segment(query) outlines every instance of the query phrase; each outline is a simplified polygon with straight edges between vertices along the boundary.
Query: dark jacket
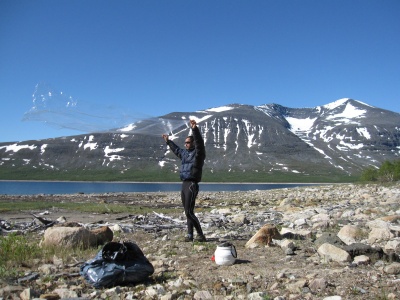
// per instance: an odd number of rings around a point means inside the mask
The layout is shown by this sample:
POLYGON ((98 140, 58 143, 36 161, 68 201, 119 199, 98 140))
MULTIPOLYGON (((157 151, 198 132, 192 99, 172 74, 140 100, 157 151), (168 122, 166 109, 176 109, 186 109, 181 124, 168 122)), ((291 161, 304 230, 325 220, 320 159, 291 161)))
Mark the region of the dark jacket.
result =
POLYGON ((192 130, 194 141, 194 148, 188 149, 190 150, 183 149, 176 145, 173 141, 169 140, 166 142, 175 155, 181 159, 182 163, 180 171, 180 178, 183 182, 189 180, 199 182, 201 181, 202 174, 202 170, 204 162, 206 155, 204 141, 199 130, 197 126, 192 130))

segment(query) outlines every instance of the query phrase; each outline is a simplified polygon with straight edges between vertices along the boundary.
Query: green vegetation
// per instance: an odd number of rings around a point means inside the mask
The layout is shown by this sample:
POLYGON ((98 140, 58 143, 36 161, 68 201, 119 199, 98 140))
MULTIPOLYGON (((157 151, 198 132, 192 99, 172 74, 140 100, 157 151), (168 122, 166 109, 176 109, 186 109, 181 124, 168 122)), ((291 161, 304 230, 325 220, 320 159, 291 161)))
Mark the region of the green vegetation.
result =
POLYGON ((0 279, 23 277, 23 272, 21 267, 27 266, 30 267, 34 264, 52 260, 55 255, 66 263, 71 261, 82 260, 98 251, 98 249, 90 249, 86 250, 80 249, 73 249, 49 247, 39 247, 39 241, 23 235, 11 234, 7 236, 0 236, 0 279))
POLYGON ((44 210, 53 208, 64 209, 73 211, 102 214, 107 213, 111 213, 115 214, 119 213, 134 214, 140 214, 151 213, 154 211, 161 213, 171 213, 176 212, 177 209, 171 208, 161 208, 147 207, 132 205, 123 204, 105 203, 94 203, 86 202, 82 203, 78 202, 49 202, 43 201, 21 202, 10 201, 2 200, 0 203, 0 213, 8 212, 13 211, 27 211, 44 210))
POLYGON ((358 181, 358 176, 349 176, 342 173, 316 173, 308 175, 285 172, 268 172, 270 173, 250 171, 242 172, 244 171, 228 172, 212 173, 206 170, 203 177, 205 182, 239 182, 270 183, 348 183, 358 181))
POLYGON ((400 180, 400 160, 393 161, 393 162, 386 160, 381 165, 378 169, 371 167, 368 168, 363 171, 360 178, 361 181, 365 181, 380 182, 382 183, 387 182, 394 182, 400 180))
POLYGON ((30 244, 24 236, 10 235, 5 237, 0 236, 0 278, 11 277, 15 277, 19 275, 17 269, 22 263, 26 262, 38 257, 40 253, 40 249, 38 244, 30 244))
POLYGON ((4 168, 0 168, 0 180, 48 180, 71 181, 126 181, 149 182, 170 182, 177 181, 179 178, 177 174, 168 171, 160 170, 153 170, 133 169, 127 170, 123 172, 118 170, 105 168, 92 170, 73 169, 63 170, 34 169, 26 167, 4 168))
MULTIPOLYGON (((142 182, 179 182, 179 174, 166 169, 161 169, 157 168, 151 169, 131 169, 123 171, 112 169, 81 170, 77 169, 59 170, 34 169, 26 167, 4 168, 0 168, 0 180, 49 180, 72 181, 119 181, 142 182)), ((229 172, 224 171, 216 172, 212 172, 208 169, 205 169, 203 175, 203 182, 245 182, 268 183, 344 183, 354 182, 358 180, 359 176, 349 176, 339 172, 335 173, 323 173, 316 170, 308 175, 285 172, 263 172, 236 170, 229 172)))

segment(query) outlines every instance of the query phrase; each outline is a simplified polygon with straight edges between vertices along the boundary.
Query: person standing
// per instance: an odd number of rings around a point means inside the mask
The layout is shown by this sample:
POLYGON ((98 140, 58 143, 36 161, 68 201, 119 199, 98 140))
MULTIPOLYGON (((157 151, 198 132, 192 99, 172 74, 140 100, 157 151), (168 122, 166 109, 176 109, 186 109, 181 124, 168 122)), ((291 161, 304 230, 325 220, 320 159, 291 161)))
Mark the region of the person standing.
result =
POLYGON ((182 181, 181 194, 181 198, 187 220, 187 236, 184 241, 190 242, 194 240, 194 228, 196 231, 198 236, 196 240, 202 242, 206 242, 206 239, 204 235, 199 221, 194 212, 196 198, 199 191, 199 183, 202 177, 202 169, 206 155, 204 141, 195 120, 190 120, 190 124, 192 135, 185 138, 185 149, 181 148, 174 143, 173 141, 169 140, 169 136, 165 134, 162 135, 166 143, 174 154, 181 159, 180 178, 182 181))

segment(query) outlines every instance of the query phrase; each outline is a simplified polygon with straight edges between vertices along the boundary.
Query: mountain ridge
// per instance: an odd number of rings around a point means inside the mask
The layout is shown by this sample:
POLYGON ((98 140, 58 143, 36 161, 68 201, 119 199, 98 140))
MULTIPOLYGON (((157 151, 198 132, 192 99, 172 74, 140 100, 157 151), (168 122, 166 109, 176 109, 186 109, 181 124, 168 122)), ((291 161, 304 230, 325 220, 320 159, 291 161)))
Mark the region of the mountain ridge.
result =
MULTIPOLYGON (((282 178, 310 177, 308 178, 343 176, 355 176, 368 167, 377 167, 385 160, 399 159, 400 150, 400 114, 372 106, 360 101, 344 98, 327 104, 310 108, 290 108, 275 103, 256 106, 241 104, 232 104, 191 112, 173 112, 161 117, 166 119, 185 120, 196 118, 205 141, 207 156, 205 164, 205 176, 214 180, 234 178, 241 181, 268 180, 275 177, 282 178)), ((119 133, 95 133, 33 141, 27 141, 15 143, 0 143, 0 178, 3 179, 18 170, 37 172, 70 173, 79 171, 92 172, 108 172, 110 179, 125 175, 128 179, 153 178, 170 178, 171 174, 175 177, 179 169, 180 162, 168 149, 160 136, 119 133)), ((190 133, 189 126, 182 126, 175 131, 171 137, 179 145, 183 145, 183 140, 190 133)))

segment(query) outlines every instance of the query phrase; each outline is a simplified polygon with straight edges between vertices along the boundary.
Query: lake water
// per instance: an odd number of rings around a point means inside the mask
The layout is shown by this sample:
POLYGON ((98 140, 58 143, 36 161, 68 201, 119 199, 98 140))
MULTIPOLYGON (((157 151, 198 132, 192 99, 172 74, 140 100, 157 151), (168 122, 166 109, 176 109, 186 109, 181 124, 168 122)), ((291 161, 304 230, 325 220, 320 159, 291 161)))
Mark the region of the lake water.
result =
MULTIPOLYGON (((169 192, 180 191, 181 183, 147 183, 125 182, 85 182, 31 181, 0 181, 0 194, 13 195, 62 194, 71 194, 80 193, 89 194, 94 193, 98 194, 103 193, 134 192, 169 192)), ((313 185, 311 184, 279 184, 257 183, 200 183, 200 191, 238 191, 265 190, 281 188, 291 188, 301 186, 313 185)))

